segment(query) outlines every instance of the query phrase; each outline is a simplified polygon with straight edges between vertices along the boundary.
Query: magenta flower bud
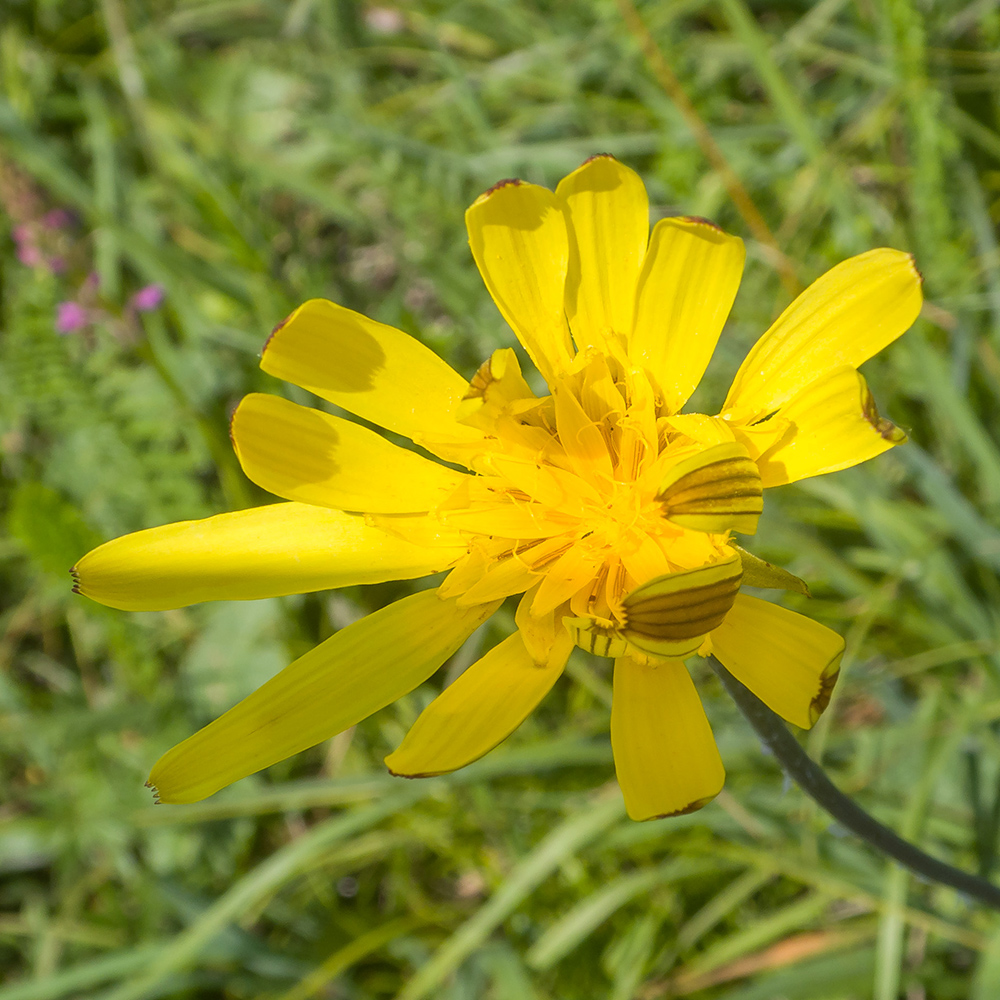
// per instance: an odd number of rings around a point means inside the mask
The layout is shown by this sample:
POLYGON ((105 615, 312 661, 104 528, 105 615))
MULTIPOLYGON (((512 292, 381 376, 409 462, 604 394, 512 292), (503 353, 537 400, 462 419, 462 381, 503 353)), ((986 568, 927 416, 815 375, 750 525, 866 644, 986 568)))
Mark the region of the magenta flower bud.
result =
POLYGON ((87 310, 76 301, 65 301, 60 303, 57 308, 56 329, 58 333, 67 334, 76 332, 88 325, 89 317, 87 310))
POLYGON ((135 293, 132 298, 131 302, 134 308, 140 312, 152 311, 159 307, 165 296, 165 290, 161 285, 153 284, 144 287, 135 293))

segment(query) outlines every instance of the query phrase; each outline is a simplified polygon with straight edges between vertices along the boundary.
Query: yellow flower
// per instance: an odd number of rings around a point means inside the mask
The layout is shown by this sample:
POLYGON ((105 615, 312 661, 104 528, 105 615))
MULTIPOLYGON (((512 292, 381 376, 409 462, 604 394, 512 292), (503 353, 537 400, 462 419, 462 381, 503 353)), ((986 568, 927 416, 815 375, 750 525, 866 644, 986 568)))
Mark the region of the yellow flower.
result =
POLYGON ((749 352, 718 416, 680 413, 704 373, 737 291, 746 254, 741 240, 698 218, 666 218, 649 231, 647 195, 638 175, 609 156, 598 156, 565 178, 555 191, 517 181, 501 182, 478 199, 465 216, 473 254, 490 294, 549 387, 545 396, 531 391, 512 348, 498 349, 469 382, 409 335, 327 301, 308 301, 275 330, 263 351, 262 369, 413 442, 466 474, 395 445, 360 424, 263 393, 246 396, 234 414, 231 437, 246 474, 287 502, 155 528, 111 541, 85 556, 74 570, 80 594, 125 610, 167 609, 207 600, 250 599, 450 572, 440 587, 411 595, 337 632, 213 723, 162 756, 149 776, 162 801, 191 802, 350 727, 424 682, 509 595, 521 594, 514 633, 472 665, 424 710, 387 765, 396 774, 425 777, 463 767, 504 740, 544 697, 563 669, 574 643, 614 660, 611 732, 617 772, 630 816, 641 819, 695 810, 719 793, 725 774, 706 718, 683 659, 709 651, 780 716, 807 729, 826 705, 843 649, 841 637, 807 618, 739 591, 741 585, 805 590, 800 580, 738 549, 730 532, 754 533, 762 507, 762 489, 852 466, 906 439, 878 413, 857 367, 909 328, 921 306, 920 278, 908 254, 876 249, 837 265, 796 299, 749 352))

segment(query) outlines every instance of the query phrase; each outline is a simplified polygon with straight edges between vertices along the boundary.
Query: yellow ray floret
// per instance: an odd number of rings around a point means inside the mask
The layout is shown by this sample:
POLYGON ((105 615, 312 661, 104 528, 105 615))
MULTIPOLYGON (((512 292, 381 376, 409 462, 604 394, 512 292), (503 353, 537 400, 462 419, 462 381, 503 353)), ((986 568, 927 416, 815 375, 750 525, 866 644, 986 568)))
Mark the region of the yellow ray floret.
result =
POLYGON ((649 202, 637 173, 601 154, 565 178, 555 191, 514 180, 499 183, 478 198, 465 215, 473 258, 494 301, 544 380, 523 372, 512 347, 498 348, 467 380, 413 337, 333 303, 312 299, 276 328, 262 355, 263 370, 415 444, 405 447, 350 419, 269 395, 250 394, 233 414, 232 439, 244 471, 258 485, 291 502, 155 528, 109 542, 83 557, 75 568, 78 592, 119 609, 152 611, 210 599, 250 599, 448 572, 443 581, 342 629, 207 727, 163 756, 150 775, 163 801, 193 801, 353 725, 425 681, 507 597, 520 594, 513 635, 498 642, 430 703, 386 764, 397 774, 415 777, 462 768, 506 738, 556 683, 574 646, 614 661, 611 731, 616 767, 629 815, 637 820, 688 812, 709 802, 721 789, 724 770, 684 658, 711 653, 780 716, 808 728, 828 704, 844 641, 824 625, 739 591, 742 585, 809 595, 804 581, 735 545, 734 535, 756 532, 767 488, 849 467, 903 442, 906 434, 880 415, 858 366, 905 331, 921 308, 920 278, 908 254, 883 247, 842 262, 802 293, 750 349, 719 414, 681 413, 706 368, 736 295, 745 259, 743 242, 705 219, 664 218, 649 233, 649 202))

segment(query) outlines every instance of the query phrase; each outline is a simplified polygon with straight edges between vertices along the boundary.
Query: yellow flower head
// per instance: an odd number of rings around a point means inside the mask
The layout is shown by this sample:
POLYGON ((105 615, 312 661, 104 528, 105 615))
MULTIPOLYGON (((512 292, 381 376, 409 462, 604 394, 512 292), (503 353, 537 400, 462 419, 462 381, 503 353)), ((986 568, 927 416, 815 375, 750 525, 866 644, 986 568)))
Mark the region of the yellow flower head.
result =
POLYGON ((510 595, 521 594, 516 631, 471 666, 424 711, 387 764, 397 775, 422 776, 451 771, 477 759, 508 736, 549 691, 576 645, 615 660, 611 734, 618 775, 630 816, 640 819, 691 811, 719 793, 725 773, 683 658, 711 652, 770 707, 797 726, 810 727, 828 701, 844 646, 840 636, 802 616, 739 591, 741 585, 804 590, 804 583, 736 547, 731 534, 755 532, 764 489, 857 464, 906 439, 879 414, 856 367, 908 329, 921 307, 920 278, 908 254, 877 249, 839 264, 798 297, 749 352, 718 416, 680 412, 704 373, 736 294, 745 258, 743 243, 702 218, 667 218, 649 232, 647 196, 638 175, 609 156, 598 156, 565 178, 555 191, 511 180, 482 194, 465 216, 473 254, 491 296, 548 385, 547 394, 534 393, 511 348, 499 349, 468 382, 414 338, 325 300, 308 301, 275 330, 262 355, 264 370, 412 441, 466 474, 395 445, 357 423, 262 393, 245 397, 233 417, 232 441, 249 478, 289 502, 156 528, 109 542, 84 557, 75 569, 78 591, 110 606, 132 610, 164 609, 211 599, 251 599, 450 571, 440 587, 413 594, 336 633, 213 723, 163 756, 149 777, 164 802, 193 801, 345 729, 424 682, 510 595))

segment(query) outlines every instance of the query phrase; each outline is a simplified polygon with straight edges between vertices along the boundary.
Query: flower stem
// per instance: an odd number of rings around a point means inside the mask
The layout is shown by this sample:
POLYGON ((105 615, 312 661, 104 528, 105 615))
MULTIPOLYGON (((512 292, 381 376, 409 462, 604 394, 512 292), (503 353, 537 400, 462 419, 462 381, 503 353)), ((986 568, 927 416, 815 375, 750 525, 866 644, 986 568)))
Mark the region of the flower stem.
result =
POLYGON ((1000 888, 981 878, 953 867, 927 854, 877 821, 850 798, 836 788, 822 768, 811 759, 780 718, 712 657, 709 661, 725 687, 766 748, 774 754, 786 774, 792 779, 818 804, 841 825, 922 879, 952 887, 967 896, 1000 911, 1000 888))

